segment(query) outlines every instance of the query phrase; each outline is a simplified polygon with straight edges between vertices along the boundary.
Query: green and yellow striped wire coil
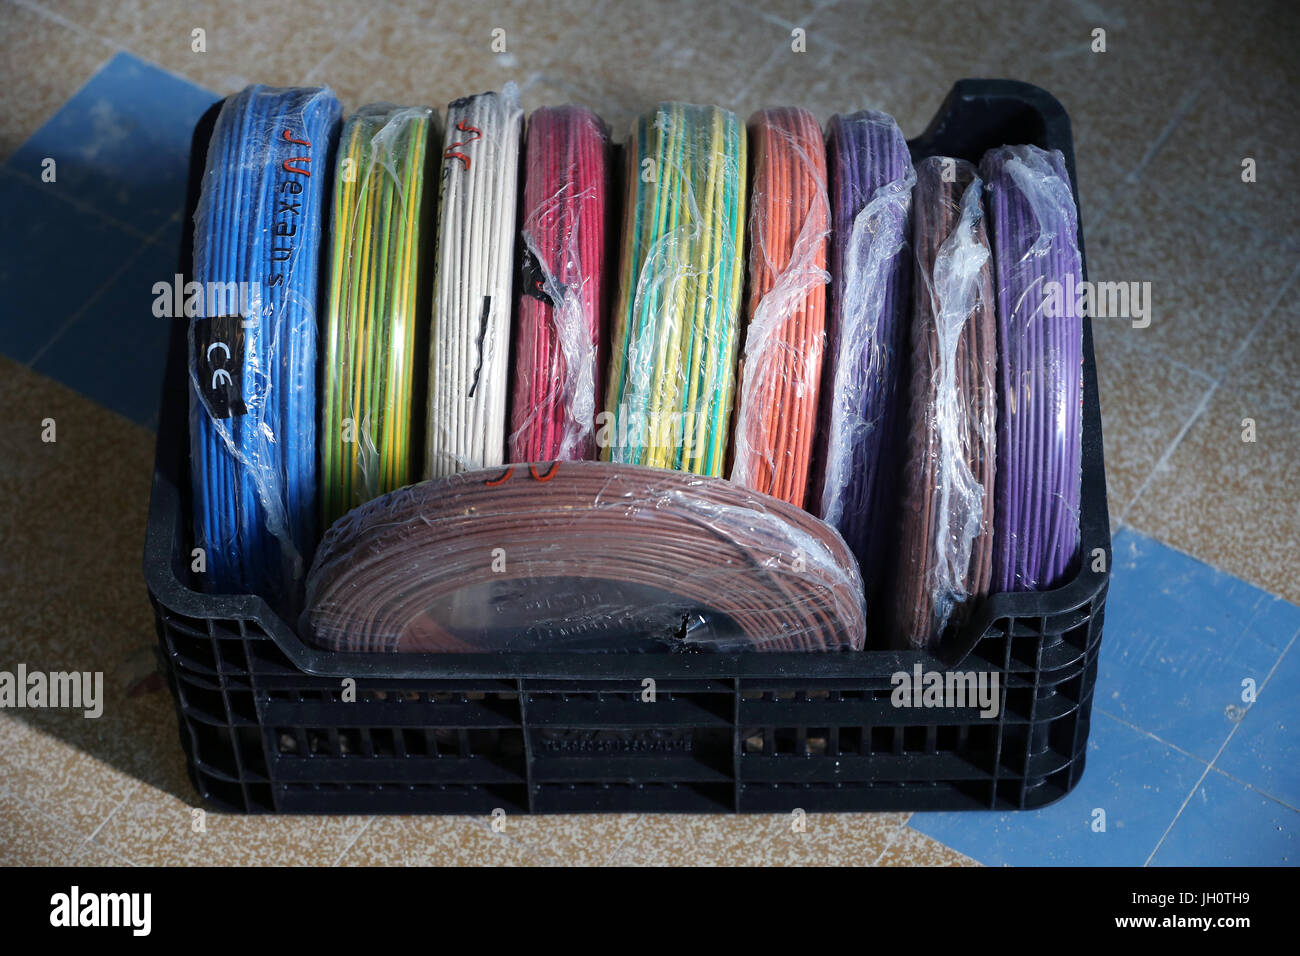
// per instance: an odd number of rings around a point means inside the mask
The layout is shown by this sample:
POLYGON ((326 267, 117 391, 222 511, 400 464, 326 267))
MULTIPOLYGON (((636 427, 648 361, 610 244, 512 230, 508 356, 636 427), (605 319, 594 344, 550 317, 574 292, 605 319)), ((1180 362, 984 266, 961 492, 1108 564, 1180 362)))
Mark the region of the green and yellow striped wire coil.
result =
POLYGON ((439 142, 438 115, 426 108, 374 104, 362 108, 347 121, 340 142, 333 196, 333 224, 324 348, 320 442, 322 514, 327 525, 360 503, 418 480, 421 397, 427 372, 427 303, 420 297, 435 220, 426 204, 436 201, 437 189, 425 189, 429 141, 439 142))
POLYGON ((627 192, 620 255, 620 284, 614 311, 604 433, 597 436, 605 460, 682 470, 711 476, 725 475, 738 343, 746 195, 746 133, 735 114, 716 107, 666 102, 637 120, 627 146, 627 192))

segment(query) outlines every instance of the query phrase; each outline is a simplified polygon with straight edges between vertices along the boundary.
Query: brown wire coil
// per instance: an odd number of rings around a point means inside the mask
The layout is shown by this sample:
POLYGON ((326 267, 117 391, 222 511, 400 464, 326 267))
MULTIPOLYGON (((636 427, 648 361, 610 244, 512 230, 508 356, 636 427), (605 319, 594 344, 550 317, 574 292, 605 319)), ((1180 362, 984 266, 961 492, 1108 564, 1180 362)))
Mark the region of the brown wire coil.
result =
POLYGON ((861 577, 846 545, 832 528, 791 504, 721 479, 639 466, 580 461, 506 467, 465 473, 393 491, 352 511, 329 529, 311 569, 303 630, 317 645, 334 650, 388 652, 453 652, 543 650, 746 650, 779 651, 861 649, 866 633, 861 577))
POLYGON ((918 164, 914 200, 913 246, 916 259, 907 437, 893 635, 902 647, 935 646, 946 629, 965 620, 974 598, 987 595, 991 583, 996 425, 997 326, 991 278, 992 266, 976 168, 964 161, 932 156, 918 164), (944 362, 952 362, 952 378, 945 380, 944 362), (945 341, 954 354, 943 356, 945 341))

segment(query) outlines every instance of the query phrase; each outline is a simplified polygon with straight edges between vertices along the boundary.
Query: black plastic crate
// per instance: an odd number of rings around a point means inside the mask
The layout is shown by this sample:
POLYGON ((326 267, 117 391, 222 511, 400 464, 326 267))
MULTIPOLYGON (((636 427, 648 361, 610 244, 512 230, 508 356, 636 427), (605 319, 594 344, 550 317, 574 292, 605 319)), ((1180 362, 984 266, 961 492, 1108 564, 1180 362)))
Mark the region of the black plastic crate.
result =
MULTIPOLYGON (((523 654, 383 655, 325 652, 308 645, 258 597, 201 594, 189 571, 191 540, 184 323, 173 326, 163 395, 144 566, 193 782, 210 805, 248 812, 458 813, 623 811, 716 812, 1009 809, 1037 808, 1064 796, 1079 781, 1084 765, 1110 561, 1110 540, 1097 386, 1090 323, 1085 319, 1081 569, 1073 581, 1049 593, 993 594, 939 656, 917 652, 592 655, 572 652, 523 654), (999 676, 998 717, 982 718, 975 709, 910 709, 891 705, 891 675, 919 664, 924 671, 985 671, 999 676), (344 700, 347 678, 355 682, 355 700, 344 700), (1099 550, 1106 570, 1092 570, 1099 550), (654 702, 642 699, 653 680, 654 702)), ((1036 87, 1008 80, 964 80, 955 85, 929 129, 911 144, 915 157, 942 153, 977 161, 986 149, 1009 142, 1060 149, 1075 180, 1069 117, 1055 99, 1036 87)), ((215 107, 195 129, 189 205, 193 209, 215 107)), ((191 231, 186 231, 179 271, 189 274, 191 231)))

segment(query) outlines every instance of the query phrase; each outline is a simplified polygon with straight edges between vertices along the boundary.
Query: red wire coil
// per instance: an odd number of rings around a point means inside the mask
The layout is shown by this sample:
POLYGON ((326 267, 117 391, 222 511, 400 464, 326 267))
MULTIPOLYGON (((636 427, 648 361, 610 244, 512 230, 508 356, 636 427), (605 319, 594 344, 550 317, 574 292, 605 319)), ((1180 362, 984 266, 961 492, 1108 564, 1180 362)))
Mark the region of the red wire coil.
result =
POLYGON ((605 298, 604 274, 609 176, 607 128, 596 114, 578 106, 538 108, 530 118, 526 149, 526 168, 522 216, 523 256, 515 350, 515 370, 509 451, 512 461, 588 459, 594 457, 594 418, 599 406, 603 349, 601 338, 605 298))

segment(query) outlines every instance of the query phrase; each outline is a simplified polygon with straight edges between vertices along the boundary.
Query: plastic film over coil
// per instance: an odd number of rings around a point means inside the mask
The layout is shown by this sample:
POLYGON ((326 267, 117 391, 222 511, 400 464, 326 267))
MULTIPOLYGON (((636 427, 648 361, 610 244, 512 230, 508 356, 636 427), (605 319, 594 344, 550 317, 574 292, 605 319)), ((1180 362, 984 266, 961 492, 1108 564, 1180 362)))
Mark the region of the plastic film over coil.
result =
POLYGON ((501 93, 485 93, 452 102, 448 107, 444 142, 430 350, 425 475, 431 478, 502 463, 505 453, 509 348, 512 311, 512 271, 515 237, 518 168, 523 119, 516 87, 508 82, 501 93))
POLYGON ((869 603, 879 598, 884 583, 886 543, 895 521, 894 495, 899 471, 900 411, 899 385, 911 303, 912 260, 909 251, 914 173, 907 145, 895 121, 885 113, 867 111, 831 119, 828 150, 832 191, 831 304, 818 456, 819 468, 815 502, 818 514, 842 533, 861 565, 869 603))
POLYGON ((1083 291, 1077 213, 1061 153, 1032 146, 1006 146, 987 152, 981 162, 992 234, 999 329, 1000 358, 998 379, 1000 397, 993 587, 1001 591, 1043 590, 1056 586, 1077 568, 1082 445, 1083 291))
POLYGON ((996 430, 996 331, 989 247, 981 202, 981 182, 970 163, 946 157, 929 157, 918 164, 914 216, 915 288, 902 507, 893 630, 903 646, 936 648, 947 627, 962 623, 974 599, 987 594, 991 578, 993 535, 993 488, 996 430))
POLYGON ((595 456, 595 422, 604 358, 601 338, 604 321, 605 285, 604 278, 609 180, 608 135, 603 122, 591 111, 576 107, 546 107, 532 113, 528 126, 521 240, 522 251, 509 456, 512 461, 589 459, 595 456))
POLYGON ((792 505, 724 480, 665 470, 596 462, 559 462, 464 473, 394 491, 351 512, 329 530, 312 569, 301 630, 322 647, 339 650, 393 652, 454 652, 556 650, 617 651, 779 651, 861 649, 865 632, 861 579, 845 545, 833 529, 792 505))
POLYGON ((437 117, 430 109, 374 104, 357 111, 344 125, 334 185, 331 253, 322 373, 321 444, 322 512, 326 526, 353 506, 413 481, 418 475, 421 413, 417 398, 424 390, 428 301, 421 296, 433 231, 427 227, 436 191, 424 188, 431 142, 438 142, 437 117))
POLYGON ((605 460, 677 469, 714 476, 724 474, 734 395, 745 203, 746 142, 743 129, 733 113, 714 107, 667 103, 637 121, 627 147, 627 195, 620 262, 620 285, 612 323, 610 368, 605 409, 596 432, 605 460))
POLYGON ((278 608, 295 607, 316 534, 318 512, 316 431, 317 273, 323 202, 328 192, 340 107, 327 88, 286 89, 252 86, 223 103, 210 141, 194 221, 193 279, 203 291, 189 327, 190 428, 195 540, 206 555, 205 585, 215 592, 261 594, 278 608))
POLYGON ((736 415, 732 480, 799 506, 805 505, 815 434, 825 341, 827 260, 830 217, 825 150, 820 125, 810 112, 797 109, 771 109, 754 114, 749 123, 753 172, 748 246, 749 278, 748 318, 736 415))

